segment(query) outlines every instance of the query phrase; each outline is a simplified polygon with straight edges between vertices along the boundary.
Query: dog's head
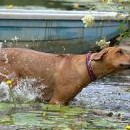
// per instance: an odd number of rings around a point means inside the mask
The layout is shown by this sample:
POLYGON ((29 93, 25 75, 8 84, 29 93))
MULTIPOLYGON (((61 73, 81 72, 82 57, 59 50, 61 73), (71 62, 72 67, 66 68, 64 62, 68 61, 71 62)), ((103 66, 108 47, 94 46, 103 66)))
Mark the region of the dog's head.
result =
POLYGON ((127 50, 126 52, 126 50, 119 47, 110 47, 106 48, 102 50, 98 53, 94 53, 91 59, 92 61, 101 62, 99 63, 104 64, 108 66, 112 67, 116 69, 124 69, 129 68, 130 70, 130 51, 129 54, 127 50))

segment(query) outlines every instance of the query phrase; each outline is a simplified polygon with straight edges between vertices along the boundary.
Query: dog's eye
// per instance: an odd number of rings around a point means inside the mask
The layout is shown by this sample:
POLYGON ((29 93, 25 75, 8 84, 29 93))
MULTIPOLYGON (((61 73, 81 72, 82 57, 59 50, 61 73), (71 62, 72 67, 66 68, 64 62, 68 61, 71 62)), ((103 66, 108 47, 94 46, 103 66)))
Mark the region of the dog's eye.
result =
POLYGON ((122 50, 120 50, 116 52, 119 54, 124 54, 122 50))

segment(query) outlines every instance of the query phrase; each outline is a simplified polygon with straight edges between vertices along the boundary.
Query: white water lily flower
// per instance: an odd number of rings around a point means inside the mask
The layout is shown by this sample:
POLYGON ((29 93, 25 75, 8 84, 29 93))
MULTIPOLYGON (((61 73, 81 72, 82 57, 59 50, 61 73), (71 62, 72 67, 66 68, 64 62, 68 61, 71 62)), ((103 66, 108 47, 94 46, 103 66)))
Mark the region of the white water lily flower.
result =
POLYGON ((96 41, 96 44, 102 49, 107 48, 105 47, 109 47, 110 41, 106 42, 105 38, 103 39, 99 40, 101 41, 96 41))
POLYGON ((94 25, 94 17, 91 15, 88 15, 84 16, 81 20, 83 21, 84 25, 84 27, 90 27, 94 25))

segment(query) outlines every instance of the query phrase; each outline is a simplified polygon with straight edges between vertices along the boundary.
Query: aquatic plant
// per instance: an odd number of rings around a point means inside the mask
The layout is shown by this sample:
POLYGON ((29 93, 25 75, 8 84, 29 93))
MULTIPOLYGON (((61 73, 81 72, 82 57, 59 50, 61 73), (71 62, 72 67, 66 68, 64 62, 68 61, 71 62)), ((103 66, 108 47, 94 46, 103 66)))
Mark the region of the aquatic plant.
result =
POLYGON ((94 25, 94 17, 91 15, 88 15, 84 16, 81 20, 83 21, 84 25, 84 27, 90 27, 94 25))
POLYGON ((109 47, 110 41, 107 42, 105 38, 103 39, 99 40, 101 41, 96 41, 96 43, 101 49, 105 49, 103 48, 109 47))

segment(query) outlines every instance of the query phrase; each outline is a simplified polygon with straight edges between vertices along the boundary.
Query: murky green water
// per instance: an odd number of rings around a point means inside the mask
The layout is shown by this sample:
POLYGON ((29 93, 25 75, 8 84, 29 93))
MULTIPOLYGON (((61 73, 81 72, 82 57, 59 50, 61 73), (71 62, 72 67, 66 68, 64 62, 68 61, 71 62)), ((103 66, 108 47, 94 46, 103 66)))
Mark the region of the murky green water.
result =
POLYGON ((123 129, 127 125, 127 121, 123 121, 118 114, 118 113, 111 117, 110 116, 110 112, 108 111, 104 111, 104 115, 100 115, 96 114, 95 113, 94 111, 89 109, 89 110, 77 107, 61 106, 50 105, 40 104, 39 103, 35 104, 17 104, 16 106, 13 104, 5 103, 1 103, 0 106, 0 129, 3 130, 7 130, 5 129, 12 130, 39 130, 82 130, 89 129, 87 130, 97 129, 95 130, 118 129, 116 130, 123 129))

